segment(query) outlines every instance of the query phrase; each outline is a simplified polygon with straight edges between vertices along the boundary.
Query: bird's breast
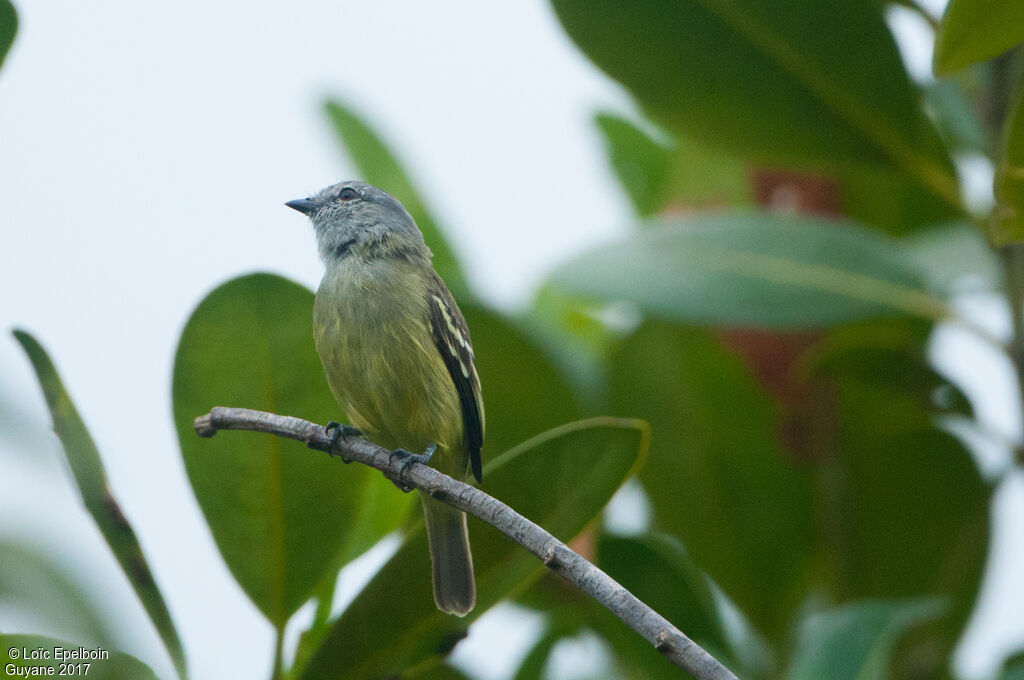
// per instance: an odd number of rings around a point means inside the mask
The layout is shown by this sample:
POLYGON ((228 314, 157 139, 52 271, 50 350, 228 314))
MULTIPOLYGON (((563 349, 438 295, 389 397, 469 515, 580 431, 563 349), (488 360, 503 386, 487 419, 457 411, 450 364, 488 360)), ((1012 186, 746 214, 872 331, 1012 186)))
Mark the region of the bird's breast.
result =
POLYGON ((314 308, 314 324, 316 345, 332 392, 352 422, 382 446, 421 450, 433 442, 446 449, 461 446, 462 426, 457 394, 435 345, 427 314, 427 291, 425 277, 417 267, 403 260, 365 262, 350 258, 328 270, 318 291, 314 308))

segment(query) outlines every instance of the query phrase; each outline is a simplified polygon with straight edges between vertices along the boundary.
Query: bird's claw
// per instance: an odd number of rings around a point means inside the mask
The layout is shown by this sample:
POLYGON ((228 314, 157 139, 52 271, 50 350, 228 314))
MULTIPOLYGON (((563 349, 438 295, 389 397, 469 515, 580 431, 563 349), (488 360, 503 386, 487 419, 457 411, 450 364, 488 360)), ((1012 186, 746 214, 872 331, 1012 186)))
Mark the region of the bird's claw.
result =
POLYGON ((363 433, 357 428, 342 424, 336 421, 329 421, 325 427, 325 431, 331 434, 331 441, 328 450, 328 454, 332 457, 337 455, 341 458, 342 462, 347 464, 352 461, 341 454, 337 454, 335 450, 340 439, 344 437, 354 437, 359 436, 363 433))
POLYGON ((414 488, 404 482, 404 473, 412 463, 428 464, 437 447, 437 443, 431 443, 422 454, 415 454, 403 449, 395 449, 392 453, 393 456, 397 456, 401 459, 398 477, 398 481, 395 482, 396 486, 405 493, 409 492, 414 488))

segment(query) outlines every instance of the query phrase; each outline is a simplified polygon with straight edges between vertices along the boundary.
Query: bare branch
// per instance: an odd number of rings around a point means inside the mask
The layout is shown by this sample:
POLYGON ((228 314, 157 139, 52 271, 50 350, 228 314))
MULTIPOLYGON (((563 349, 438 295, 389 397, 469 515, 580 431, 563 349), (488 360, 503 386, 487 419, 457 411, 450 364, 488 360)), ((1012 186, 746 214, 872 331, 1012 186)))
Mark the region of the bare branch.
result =
MULTIPOLYGON (((428 466, 417 463, 408 464, 391 452, 364 439, 347 437, 340 440, 334 450, 345 458, 373 467, 404 487, 416 488, 491 525, 538 557, 547 566, 604 606, 649 642, 669 660, 699 680, 738 680, 734 674, 674 626, 605 573, 548 532, 481 490, 443 474, 428 466)), ((200 436, 211 437, 221 430, 243 430, 267 433, 304 442, 309 448, 327 452, 331 444, 331 435, 323 427, 302 419, 242 408, 214 407, 210 413, 195 419, 194 428, 200 436)))

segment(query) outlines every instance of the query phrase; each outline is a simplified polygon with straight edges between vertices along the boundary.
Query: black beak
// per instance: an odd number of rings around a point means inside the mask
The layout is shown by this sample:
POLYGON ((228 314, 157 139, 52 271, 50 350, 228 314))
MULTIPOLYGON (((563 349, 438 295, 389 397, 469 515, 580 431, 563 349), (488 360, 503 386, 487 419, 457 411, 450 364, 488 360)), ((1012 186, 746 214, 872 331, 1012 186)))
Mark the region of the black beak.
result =
POLYGON ((286 202, 285 205, 306 215, 309 215, 321 207, 321 203, 313 199, 307 198, 302 199, 298 199, 286 202))

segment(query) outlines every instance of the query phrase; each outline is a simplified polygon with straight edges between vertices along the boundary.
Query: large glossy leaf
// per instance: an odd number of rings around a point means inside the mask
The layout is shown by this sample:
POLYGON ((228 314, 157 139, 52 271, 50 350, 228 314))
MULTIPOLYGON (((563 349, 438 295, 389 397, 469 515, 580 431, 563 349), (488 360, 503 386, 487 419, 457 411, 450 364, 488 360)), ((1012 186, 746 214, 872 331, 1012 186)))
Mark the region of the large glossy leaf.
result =
POLYGON ((673 131, 762 161, 819 165, 846 162, 894 167, 919 181, 954 205, 960 201, 953 169, 932 125, 925 119, 918 104, 918 94, 909 79, 883 17, 881 3, 861 2, 824 3, 814 0, 648 0, 626 4, 615 0, 553 0, 554 9, 570 37, 595 63, 632 92, 656 120, 673 131))
POLYGON ((598 542, 598 565, 640 599, 664 616, 699 644, 723 648, 727 645, 708 578, 697 567, 678 541, 667 535, 649 534, 632 537, 602 534, 598 542))
POLYGON ((395 196, 407 209, 423 233, 427 244, 433 252, 433 265, 451 291, 461 300, 465 299, 469 291, 467 282, 450 247, 445 240, 442 230, 428 210, 413 182, 399 161, 378 134, 346 104, 334 98, 326 103, 326 112, 339 139, 358 168, 364 180, 381 188, 395 196))
POLYGON ((807 582, 808 561, 814 547, 814 523, 810 480, 781 449, 776 433, 777 419, 772 401, 752 379, 739 358, 723 350, 707 331, 647 322, 630 337, 611 360, 610 401, 613 411, 645 419, 652 425, 652 449, 640 478, 652 502, 657 526, 681 538, 694 562, 704 569, 762 632, 774 637, 783 635, 791 608, 796 605, 807 582))
POLYGON ((478 304, 459 301, 471 334, 486 412, 486 433, 483 452, 484 463, 498 453, 509 449, 537 433, 578 418, 580 412, 572 389, 555 366, 517 325, 501 315, 478 304))
MULTIPOLYGON (((678 136, 674 139, 658 140, 630 122, 610 114, 598 114, 597 119, 612 167, 639 215, 643 217, 706 206, 746 206, 753 202, 753 184, 757 176, 749 162, 678 136)), ((844 216, 891 234, 901 234, 927 225, 959 218, 962 213, 905 175, 890 168, 857 166, 842 168, 829 173, 837 183, 834 189, 844 216)), ((967 109, 962 93, 954 83, 944 82, 935 85, 934 116, 955 139, 959 146, 982 144, 976 138, 983 133, 975 115, 967 109)))
POLYGON ((948 615, 913 637, 920 638, 920 651, 906 659, 916 667, 907 677, 925 677, 945 666, 978 594, 988 548, 991 487, 983 481, 972 457, 962 443, 935 426, 935 415, 944 412, 971 413, 962 396, 926 365, 927 325, 899 319, 887 323, 845 328, 829 337, 807 369, 818 379, 826 377, 836 386, 838 424, 834 460, 829 462, 821 505, 828 528, 825 546, 836 569, 829 586, 840 600, 944 595, 950 606, 948 615))
MULTIPOLYGON (((894 400, 894 405, 905 406, 899 417, 887 417, 880 421, 893 430, 901 427, 912 428, 931 423, 937 415, 956 414, 972 417, 972 407, 964 393, 928 364, 927 346, 933 326, 930 322, 909 318, 896 318, 842 326, 825 335, 801 357, 801 364, 794 372, 794 380, 828 380, 837 384, 840 389, 859 388, 889 392, 894 400)), ((880 419, 887 415, 883 412, 873 414, 880 419)), ((872 417, 870 410, 864 410, 863 415, 872 417)))
POLYGON ((29 674, 55 676, 81 676, 101 680, 158 680, 156 676, 148 666, 131 656, 104 648, 86 647, 86 651, 103 650, 108 658, 80 660, 76 659, 61 660, 60 656, 81 651, 82 645, 36 635, 0 634, 0 668, 12 667, 16 670, 10 676, 5 672, 4 677, 29 677, 29 674))
POLYGON ((97 608, 96 604, 77 579, 44 555, 11 542, 0 542, 0 608, 7 612, 23 612, 29 615, 32 621, 44 624, 46 631, 60 634, 87 643, 103 645, 109 647, 113 640, 108 623, 97 608))
MULTIPOLYGON (((1016 87, 1013 105, 1010 110, 1006 122, 1003 137, 1000 161, 996 169, 994 187, 997 204, 993 217, 994 221, 992 237, 996 245, 1017 244, 1024 243, 1024 76, 1016 87)), ((1024 12, 1024 4, 1019 5, 1024 12)))
POLYGON ((851 219, 892 235, 899 235, 922 229, 934 224, 963 218, 963 212, 938 198, 907 176, 891 169, 874 167, 849 167, 836 171, 835 176, 838 180, 842 214, 851 219))
POLYGON ((210 293, 193 313, 182 335, 175 360, 173 388, 174 416, 185 465, 191 485, 224 560, 243 590, 270 621, 280 627, 309 596, 320 581, 396 527, 412 502, 378 473, 361 465, 344 466, 337 460, 312 453, 300 443, 254 433, 232 433, 205 440, 195 435, 193 419, 218 405, 247 407, 306 418, 320 424, 343 417, 327 386, 312 339, 312 293, 300 285, 270 274, 254 274, 230 281, 210 293))
POLYGON ((4 60, 15 37, 18 26, 18 19, 17 14, 12 4, 7 0, 0 0, 0 66, 2 66, 4 60))
POLYGON ((949 0, 936 39, 934 55, 934 70, 939 74, 944 74, 993 57, 1024 41, 1024 5, 1014 0, 949 0))
POLYGON ((943 612, 942 600, 926 599, 898 602, 874 601, 852 604, 840 609, 811 616, 804 623, 792 665, 786 675, 786 680, 885 680, 891 677, 889 670, 891 652, 900 638, 913 626, 936 617, 943 612))
MULTIPOLYGON (((423 531, 416 531, 334 624, 323 644, 300 677, 304 680, 390 677, 447 651, 464 635, 467 625, 512 591, 526 586, 545 570, 536 559, 493 528, 470 517, 469 524, 477 586, 477 606, 464 620, 443 614, 433 604, 426 539, 423 531)), ((608 418, 583 421, 551 430, 506 453, 485 467, 485 490, 563 540, 571 539, 592 520, 639 463, 648 432, 641 422, 608 418)))
POLYGON ((917 264, 885 236, 852 224, 752 214, 703 216, 634 234, 621 241, 593 250, 561 266, 552 276, 552 283, 570 292, 599 299, 629 301, 651 314, 686 321, 794 328, 810 328, 902 312, 937 319, 948 314, 945 304, 923 289, 923 278, 917 264))
POLYGON ((53 422, 53 427, 62 445, 74 479, 86 508, 100 530, 161 638, 181 679, 187 676, 185 657, 180 640, 162 595, 154 579, 133 529, 110 490, 98 450, 78 412, 65 389, 52 361, 38 341, 27 332, 16 330, 13 334, 30 359, 44 394, 53 422))

